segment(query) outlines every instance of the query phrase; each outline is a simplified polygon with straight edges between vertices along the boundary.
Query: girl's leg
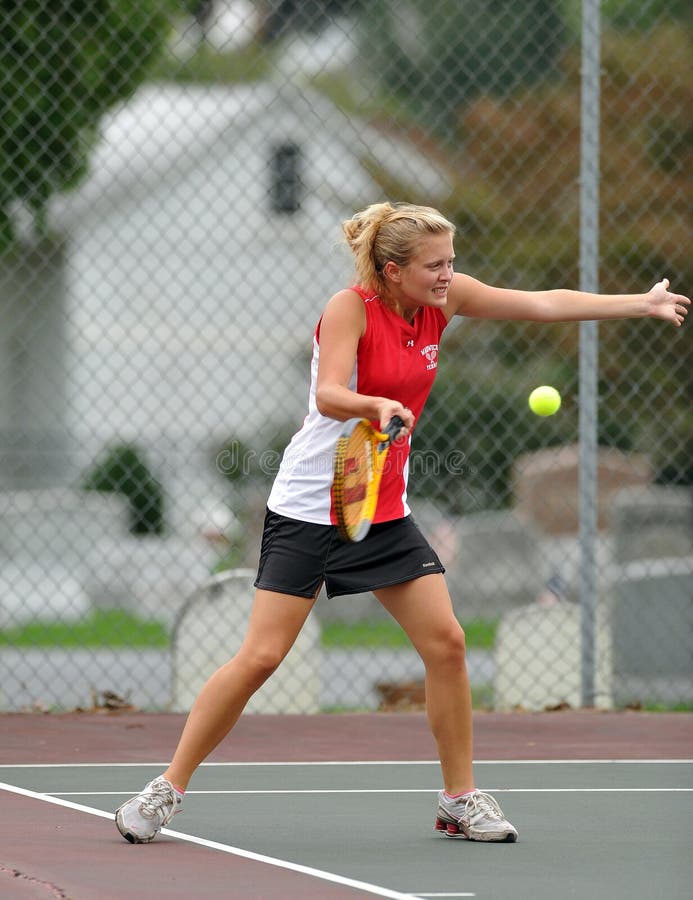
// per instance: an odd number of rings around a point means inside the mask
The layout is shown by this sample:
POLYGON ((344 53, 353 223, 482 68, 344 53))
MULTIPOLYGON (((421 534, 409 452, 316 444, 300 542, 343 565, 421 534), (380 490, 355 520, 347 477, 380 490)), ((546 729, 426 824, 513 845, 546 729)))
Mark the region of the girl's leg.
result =
POLYGON ((444 577, 439 574, 432 574, 407 582, 375 591, 378 600, 404 629, 425 664, 425 684, 427 713, 432 732, 437 743, 445 790, 452 795, 468 792, 475 788, 472 761, 472 714, 471 695, 466 666, 464 633, 455 616, 444 577))
POLYGON ((277 668, 293 645, 315 601, 304 598, 257 589, 245 638, 237 654, 213 674, 203 687, 190 712, 171 763, 163 776, 179 789, 184 791, 196 768, 231 730, 251 696, 277 668))

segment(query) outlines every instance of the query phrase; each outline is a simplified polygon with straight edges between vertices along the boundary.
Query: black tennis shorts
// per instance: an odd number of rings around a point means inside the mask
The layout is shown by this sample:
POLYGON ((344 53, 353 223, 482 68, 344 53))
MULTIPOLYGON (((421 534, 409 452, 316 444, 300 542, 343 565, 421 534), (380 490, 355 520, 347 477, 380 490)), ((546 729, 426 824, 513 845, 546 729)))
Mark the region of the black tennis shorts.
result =
POLYGON ((408 581, 426 574, 445 572, 444 566, 410 516, 393 521, 372 525, 364 540, 354 543, 341 540, 336 526, 314 524, 292 519, 267 510, 255 587, 313 599, 324 582, 328 597, 360 593, 408 581))

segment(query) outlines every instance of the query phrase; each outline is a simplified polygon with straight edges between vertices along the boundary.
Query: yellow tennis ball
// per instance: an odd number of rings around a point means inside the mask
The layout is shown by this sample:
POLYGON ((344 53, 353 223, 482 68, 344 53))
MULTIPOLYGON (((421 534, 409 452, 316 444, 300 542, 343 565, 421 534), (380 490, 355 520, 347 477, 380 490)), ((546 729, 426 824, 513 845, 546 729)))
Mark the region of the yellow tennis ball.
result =
POLYGON ((543 385, 534 389, 529 396, 528 402, 530 408, 536 415, 544 417, 555 414, 561 406, 561 397, 558 391, 552 386, 543 385))

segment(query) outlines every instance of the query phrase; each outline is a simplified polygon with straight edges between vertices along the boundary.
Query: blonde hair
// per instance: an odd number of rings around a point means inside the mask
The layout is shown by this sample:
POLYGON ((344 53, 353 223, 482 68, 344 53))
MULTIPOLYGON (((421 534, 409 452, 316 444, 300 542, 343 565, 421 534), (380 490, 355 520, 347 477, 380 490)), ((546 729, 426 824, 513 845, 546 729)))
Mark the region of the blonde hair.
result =
POLYGON ((382 296, 387 290, 387 283, 383 271, 387 262, 392 261, 401 266, 407 265, 416 251, 421 240, 427 236, 445 233, 455 234, 455 226, 434 208, 412 204, 383 202, 370 205, 341 224, 346 241, 354 256, 357 280, 361 285, 375 290, 382 296))

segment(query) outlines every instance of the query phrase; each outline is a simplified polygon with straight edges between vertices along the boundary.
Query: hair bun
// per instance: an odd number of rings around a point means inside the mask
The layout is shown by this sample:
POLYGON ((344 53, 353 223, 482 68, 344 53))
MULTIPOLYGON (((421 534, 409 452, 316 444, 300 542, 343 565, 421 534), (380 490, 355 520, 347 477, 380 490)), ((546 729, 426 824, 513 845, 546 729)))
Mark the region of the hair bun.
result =
POLYGON ((343 232, 348 243, 352 249, 360 244, 362 240, 372 245, 380 225, 395 211, 395 207, 389 202, 382 202, 373 204, 356 213, 349 219, 342 223, 343 232))

